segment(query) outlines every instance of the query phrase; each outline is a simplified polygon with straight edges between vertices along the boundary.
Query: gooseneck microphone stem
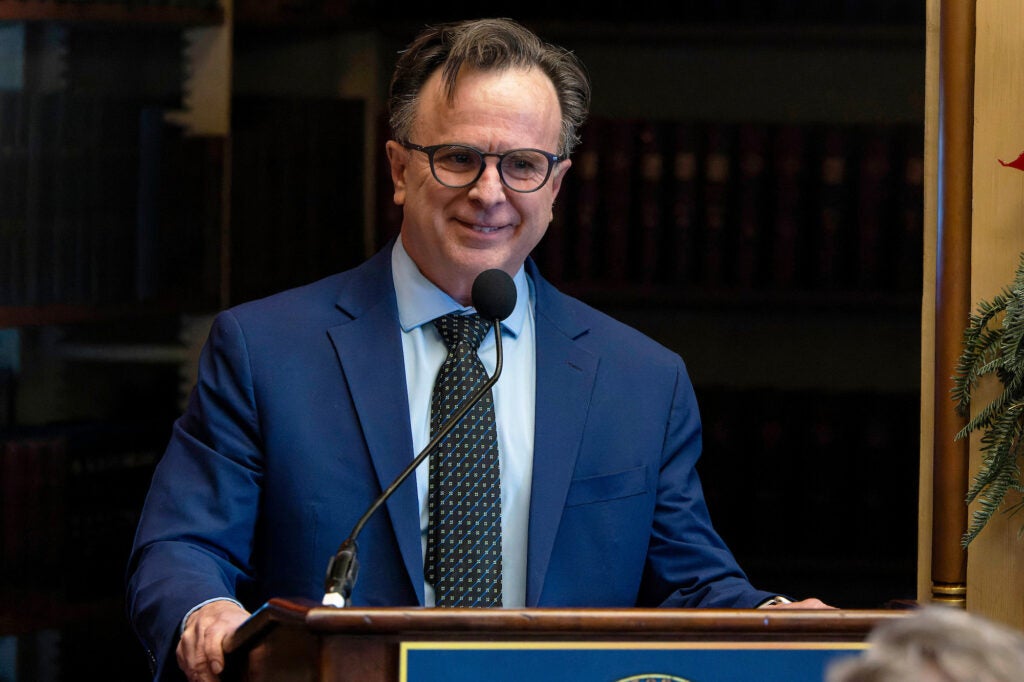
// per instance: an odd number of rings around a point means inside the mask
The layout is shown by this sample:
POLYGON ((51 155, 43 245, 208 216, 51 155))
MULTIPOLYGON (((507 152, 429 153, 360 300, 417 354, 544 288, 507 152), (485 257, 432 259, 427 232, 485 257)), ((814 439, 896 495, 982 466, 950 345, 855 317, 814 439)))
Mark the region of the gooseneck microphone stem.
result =
POLYGON ((377 498, 360 518, 329 563, 325 583, 324 605, 343 607, 348 605, 351 592, 359 571, 357 537, 369 519, 393 494, 397 489, 463 418, 491 389, 501 374, 503 359, 500 324, 514 310, 516 299, 516 288, 510 276, 498 269, 483 271, 473 283, 472 296, 474 306, 483 319, 491 320, 495 338, 496 362, 494 373, 438 430, 427 445, 377 498))
POLYGON ((356 537, 374 514, 394 493, 399 486, 419 467, 440 441, 452 431, 473 407, 490 389, 502 374, 502 337, 501 322, 496 319, 492 324, 495 331, 495 373, 480 386, 470 399, 465 401, 450 419, 442 424, 440 428, 423 450, 394 480, 359 519, 352 528, 347 540, 354 542, 356 537))
POLYGON ((496 361, 495 369, 491 377, 443 424, 427 445, 423 449, 397 477, 375 500, 354 526, 348 537, 344 540, 335 556, 331 560, 328 568, 323 605, 346 606, 358 573, 357 546, 356 540, 363 527, 373 515, 393 494, 461 420, 491 389, 500 376, 503 364, 503 356, 500 327, 501 321, 495 317, 492 322, 495 339, 496 361))

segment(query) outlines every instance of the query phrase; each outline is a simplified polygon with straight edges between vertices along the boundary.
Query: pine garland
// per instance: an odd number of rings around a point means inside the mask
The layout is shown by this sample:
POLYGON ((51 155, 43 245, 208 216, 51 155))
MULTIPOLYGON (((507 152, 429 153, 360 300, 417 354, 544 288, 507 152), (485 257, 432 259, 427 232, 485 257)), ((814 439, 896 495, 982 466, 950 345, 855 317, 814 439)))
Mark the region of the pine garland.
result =
MULTIPOLYGON (((968 490, 966 501, 969 505, 977 500, 979 505, 972 514, 969 528, 960 542, 965 549, 975 539, 990 519, 1004 504, 1008 492, 1024 493, 1020 465, 1024 452, 1024 254, 1022 252, 1013 284, 989 301, 979 301, 977 313, 969 315, 969 323, 963 334, 963 350, 958 362, 951 393, 959 415, 969 417, 972 392, 984 377, 994 374, 1004 389, 988 404, 975 411, 975 415, 954 438, 959 441, 976 431, 981 432, 981 448, 982 462, 968 490)), ((1012 514, 1024 509, 1024 497, 1009 505, 1006 512, 1012 514)), ((1023 525, 1017 537, 1024 535, 1023 525)))

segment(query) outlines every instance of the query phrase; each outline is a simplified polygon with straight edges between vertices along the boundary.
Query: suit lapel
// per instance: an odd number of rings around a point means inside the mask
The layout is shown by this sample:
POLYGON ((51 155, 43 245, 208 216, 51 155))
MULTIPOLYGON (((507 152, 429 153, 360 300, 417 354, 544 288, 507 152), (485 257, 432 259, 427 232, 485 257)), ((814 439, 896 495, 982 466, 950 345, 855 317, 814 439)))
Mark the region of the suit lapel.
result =
MULTIPOLYGON (((401 337, 390 267, 390 248, 386 248, 360 269, 360 277, 342 292, 336 305, 352 319, 327 330, 337 353, 381 488, 386 490, 415 456, 408 420, 408 404, 401 337)), ((409 476, 389 499, 386 506, 407 572, 421 604, 423 600, 422 565, 419 520, 419 507, 414 476, 409 476)))
POLYGON ((567 299, 553 289, 532 269, 536 290, 536 414, 533 477, 529 521, 526 604, 529 608, 538 605, 559 525, 551 520, 560 520, 582 438, 598 364, 598 357, 579 346, 577 340, 589 330, 577 321, 573 312, 565 303, 567 299))

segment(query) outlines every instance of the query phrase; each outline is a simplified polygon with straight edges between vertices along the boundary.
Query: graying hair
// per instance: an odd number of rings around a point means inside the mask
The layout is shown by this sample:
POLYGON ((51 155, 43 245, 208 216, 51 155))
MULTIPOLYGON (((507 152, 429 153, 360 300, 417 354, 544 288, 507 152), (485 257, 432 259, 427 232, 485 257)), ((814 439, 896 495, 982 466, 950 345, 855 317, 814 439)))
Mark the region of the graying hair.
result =
POLYGON ((450 102, 454 98, 457 76, 463 66, 484 71, 502 71, 511 68, 539 68, 551 79, 558 97, 562 117, 558 153, 569 155, 580 142, 578 133, 588 114, 590 102, 590 82, 582 64, 572 52, 543 41, 534 33, 511 19, 495 18, 450 23, 427 27, 401 53, 391 80, 388 105, 389 124, 394 135, 399 141, 408 141, 415 119, 416 110, 423 85, 437 69, 441 68, 445 92, 450 102))
POLYGON ((918 682, 1018 682, 1024 670, 1024 634, 981 617, 950 606, 929 606, 903 618, 879 626, 868 638, 869 647, 863 654, 833 662, 827 670, 826 682, 903 682, 907 680, 918 682))

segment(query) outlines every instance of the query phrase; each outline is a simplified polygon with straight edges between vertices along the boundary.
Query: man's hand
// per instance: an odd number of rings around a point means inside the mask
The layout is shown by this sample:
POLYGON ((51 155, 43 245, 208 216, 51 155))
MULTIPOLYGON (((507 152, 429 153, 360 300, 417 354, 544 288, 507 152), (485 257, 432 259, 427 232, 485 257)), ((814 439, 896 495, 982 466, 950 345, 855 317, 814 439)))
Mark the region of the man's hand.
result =
POLYGON ((805 600, 785 603, 766 605, 762 608, 777 609, 833 609, 837 608, 827 604, 816 598, 803 599, 805 600))
POLYGON ((225 660, 223 648, 224 641, 250 614, 233 602, 226 600, 218 600, 205 605, 190 615, 176 650, 177 662, 190 682, 216 682, 224 668, 225 660))

